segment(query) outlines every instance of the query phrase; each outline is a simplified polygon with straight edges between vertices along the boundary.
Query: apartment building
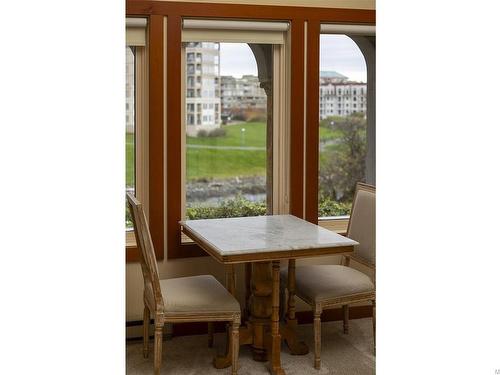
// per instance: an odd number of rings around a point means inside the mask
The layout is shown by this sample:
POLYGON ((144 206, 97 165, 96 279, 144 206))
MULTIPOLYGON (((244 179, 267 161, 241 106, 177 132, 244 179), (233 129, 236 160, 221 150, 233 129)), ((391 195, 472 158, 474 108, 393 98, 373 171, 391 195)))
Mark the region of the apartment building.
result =
POLYGON ((253 75, 244 75, 240 78, 231 76, 221 76, 221 93, 222 117, 226 119, 237 114, 244 114, 250 112, 265 113, 267 105, 267 96, 264 89, 260 87, 260 83, 258 77, 253 75))
POLYGON ((320 103, 320 121, 331 116, 346 116, 355 112, 361 112, 366 114, 367 98, 367 87, 366 83, 349 81, 348 77, 333 71, 320 71, 320 85, 319 89, 320 103))
POLYGON ((185 113, 186 129, 188 134, 195 134, 201 129, 209 130, 220 126, 221 117, 220 80, 219 47, 219 43, 207 42, 192 42, 186 44, 186 109, 185 113))

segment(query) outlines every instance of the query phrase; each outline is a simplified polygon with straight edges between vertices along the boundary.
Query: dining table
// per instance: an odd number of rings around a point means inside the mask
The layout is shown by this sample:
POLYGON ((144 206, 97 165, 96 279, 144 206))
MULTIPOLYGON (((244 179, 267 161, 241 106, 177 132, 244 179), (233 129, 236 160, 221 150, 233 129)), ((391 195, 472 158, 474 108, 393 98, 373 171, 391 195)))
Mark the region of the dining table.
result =
MULTIPOLYGON (((212 257, 225 266, 226 286, 231 295, 236 296, 234 264, 245 264, 245 280, 246 290, 243 323, 240 327, 240 345, 251 345, 254 361, 269 361, 270 374, 285 374, 281 364, 281 342, 285 341, 291 353, 295 355, 306 355, 309 350, 306 344, 297 338, 297 322, 295 308, 295 259, 317 257, 352 252, 357 242, 327 229, 292 215, 267 215, 263 216, 193 220, 184 220, 179 222, 182 232, 190 238, 212 257), (288 261, 288 278, 285 282, 288 293, 288 300, 284 322, 280 323, 280 280, 280 271, 281 261, 288 261)), ((231 366, 231 346, 227 345, 226 354, 214 358, 214 365, 217 369, 231 366)))

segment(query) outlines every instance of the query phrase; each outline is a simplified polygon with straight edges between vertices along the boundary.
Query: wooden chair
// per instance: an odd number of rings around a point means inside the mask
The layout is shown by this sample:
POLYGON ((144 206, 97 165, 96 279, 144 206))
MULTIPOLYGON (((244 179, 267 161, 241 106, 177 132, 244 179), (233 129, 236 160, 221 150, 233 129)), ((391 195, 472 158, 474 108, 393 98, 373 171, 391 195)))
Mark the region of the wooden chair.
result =
POLYGON ((153 246, 147 221, 141 203, 131 194, 127 192, 127 198, 132 218, 137 244, 140 251, 140 260, 144 282, 143 351, 144 357, 148 358, 149 348, 149 329, 150 315, 153 315, 155 331, 154 336, 154 375, 160 374, 162 349, 163 329, 165 323, 194 322, 209 322, 209 347, 213 338, 213 322, 220 321, 225 321, 231 324, 229 347, 232 355, 232 375, 237 374, 239 345, 239 328, 241 317, 239 302, 211 275, 206 275, 160 280, 153 246))
MULTIPOLYGON (((312 307, 314 315, 314 328, 315 352, 314 367, 319 370, 321 362, 320 358, 321 344, 321 314, 323 310, 334 308, 339 306, 343 306, 344 324, 344 333, 348 334, 349 304, 360 302, 371 301, 373 306, 373 325, 374 347, 375 352, 375 283, 364 273, 349 267, 351 258, 375 271, 375 187, 368 184, 358 183, 356 189, 346 236, 360 243, 355 248, 353 254, 344 256, 341 265, 318 265, 296 266, 295 283, 288 279, 288 270, 284 269, 281 273, 282 280, 288 281, 289 295, 295 293, 312 307)), ((291 260, 289 268, 295 267, 295 263, 291 260)))

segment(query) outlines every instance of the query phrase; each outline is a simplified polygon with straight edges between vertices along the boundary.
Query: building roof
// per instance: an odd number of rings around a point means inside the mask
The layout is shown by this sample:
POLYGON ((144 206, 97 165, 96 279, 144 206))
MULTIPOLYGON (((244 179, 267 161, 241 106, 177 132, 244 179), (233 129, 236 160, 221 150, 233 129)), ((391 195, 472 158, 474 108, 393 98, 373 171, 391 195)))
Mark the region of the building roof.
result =
POLYGON ((320 77, 325 78, 334 78, 343 79, 347 80, 349 78, 335 71, 320 71, 320 77))

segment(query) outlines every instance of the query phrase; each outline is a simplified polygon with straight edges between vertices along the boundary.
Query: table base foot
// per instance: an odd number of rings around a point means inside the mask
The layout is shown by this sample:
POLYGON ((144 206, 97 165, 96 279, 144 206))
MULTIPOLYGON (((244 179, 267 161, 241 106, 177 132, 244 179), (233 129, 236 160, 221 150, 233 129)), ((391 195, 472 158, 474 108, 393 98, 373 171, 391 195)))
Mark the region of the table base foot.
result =
POLYGON ((282 324, 280 328, 281 336, 285 341, 292 355, 305 355, 309 353, 309 349, 307 345, 303 342, 298 340, 295 329, 287 324, 282 324))
POLYGON ((223 369, 231 366, 232 362, 231 356, 218 356, 214 358, 213 363, 213 364, 216 369, 223 369))
POLYGON ((274 375, 286 375, 285 371, 280 367, 281 368, 274 369, 270 369, 271 374, 274 375))
POLYGON ((261 348, 252 347, 252 357, 254 361, 262 362, 266 362, 268 361, 268 357, 267 353, 265 349, 261 348))

